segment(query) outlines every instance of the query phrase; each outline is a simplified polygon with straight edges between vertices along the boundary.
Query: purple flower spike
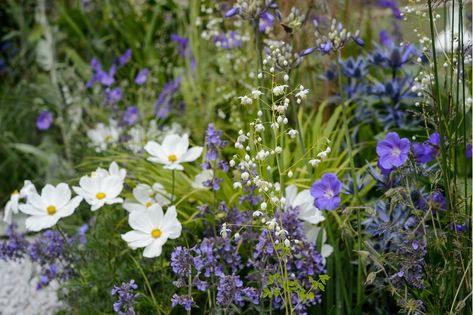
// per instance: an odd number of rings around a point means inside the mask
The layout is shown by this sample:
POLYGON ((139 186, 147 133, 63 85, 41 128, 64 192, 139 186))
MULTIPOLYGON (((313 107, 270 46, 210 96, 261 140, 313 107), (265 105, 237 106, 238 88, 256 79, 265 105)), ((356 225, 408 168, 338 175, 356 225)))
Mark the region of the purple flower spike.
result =
POLYGON ((315 181, 310 191, 311 195, 315 198, 314 205, 320 209, 333 210, 340 206, 341 201, 340 196, 341 183, 338 179, 335 174, 331 173, 325 173, 320 180, 315 181))
POLYGON ((408 157, 410 142, 407 138, 400 139, 398 134, 394 132, 389 132, 385 139, 378 142, 376 149, 377 154, 379 158, 379 164, 383 169, 388 170, 402 166, 406 161, 408 157))
POLYGON ((239 8, 235 7, 232 8, 226 12, 224 16, 225 16, 225 18, 233 17, 234 16, 239 14, 239 8))
POLYGON ((123 120, 126 124, 130 126, 137 122, 137 121, 139 117, 139 112, 137 107, 135 106, 129 106, 126 110, 123 115, 123 120))
POLYGON ((147 79, 148 73, 149 72, 147 68, 143 68, 145 69, 140 70, 137 75, 134 82, 139 85, 143 84, 145 83, 147 79))
POLYGON ((38 116, 36 120, 36 127, 40 130, 48 130, 51 126, 53 121, 53 117, 52 113, 47 110, 43 110, 38 116))
POLYGON ((122 66, 126 64, 131 58, 132 54, 132 51, 129 47, 119 58, 119 62, 120 66, 122 66))

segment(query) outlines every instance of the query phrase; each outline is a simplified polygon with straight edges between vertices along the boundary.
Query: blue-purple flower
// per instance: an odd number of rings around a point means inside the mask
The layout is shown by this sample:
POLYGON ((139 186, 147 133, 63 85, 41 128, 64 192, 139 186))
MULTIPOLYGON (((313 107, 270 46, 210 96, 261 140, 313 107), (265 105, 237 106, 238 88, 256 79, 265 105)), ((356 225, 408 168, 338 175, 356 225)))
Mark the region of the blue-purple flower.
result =
POLYGON ((133 279, 128 283, 123 282, 120 286, 114 286, 111 292, 112 296, 118 295, 118 301, 113 304, 113 308, 116 313, 120 315, 134 315, 135 313, 133 305, 135 304, 135 300, 139 295, 133 291, 139 288, 133 279))
POLYGON ((131 58, 132 54, 132 51, 129 47, 119 58, 119 62, 120 66, 124 66, 131 58))
POLYGON ((123 120, 126 124, 130 126, 137 122, 137 121, 139 117, 139 111, 137 107, 135 106, 128 106, 123 115, 123 120))
POLYGON ((137 75, 134 81, 136 84, 141 85, 145 83, 146 82, 149 71, 147 68, 143 68, 145 69, 140 70, 137 75))
POLYGON ((50 128, 52 124, 53 120, 53 116, 51 112, 47 110, 43 110, 37 117, 36 122, 36 127, 40 130, 46 130, 50 128))
POLYGON ((379 164, 383 169, 388 170, 402 166, 407 160, 410 146, 410 141, 406 138, 400 139, 399 135, 395 132, 391 132, 387 134, 385 139, 378 142, 377 144, 376 151, 379 158, 379 164))
POLYGON ((335 209, 340 206, 341 201, 340 197, 341 183, 338 179, 336 175, 332 173, 325 173, 320 180, 315 181, 310 190, 311 195, 315 198, 314 205, 321 210, 325 209, 330 211, 335 209))
POLYGON ((428 140, 423 143, 413 143, 412 145, 413 153, 415 158, 418 163, 427 163, 431 161, 436 158, 439 152, 440 139, 440 135, 437 131, 430 136, 428 140))

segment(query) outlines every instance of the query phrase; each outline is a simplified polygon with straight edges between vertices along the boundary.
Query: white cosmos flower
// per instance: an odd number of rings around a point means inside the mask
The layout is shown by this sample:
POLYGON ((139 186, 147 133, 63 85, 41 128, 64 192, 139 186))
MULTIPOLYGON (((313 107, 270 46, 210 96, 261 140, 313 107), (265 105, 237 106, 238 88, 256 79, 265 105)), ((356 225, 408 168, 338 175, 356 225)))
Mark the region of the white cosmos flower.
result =
POLYGON ((286 198, 285 209, 293 208, 297 208, 299 212, 298 216, 300 220, 307 222, 311 224, 317 224, 325 220, 325 218, 320 210, 314 206, 314 199, 311 195, 309 190, 304 190, 298 193, 296 185, 290 185, 285 189, 286 194, 286 198))
POLYGON ((21 199, 28 198, 29 194, 36 193, 36 189, 33 183, 29 180, 25 180, 24 185, 19 192, 15 190, 11 195, 9 200, 6 204, 4 210, 4 214, 3 221, 8 224, 12 224, 12 218, 13 214, 17 214, 19 210, 19 204, 21 199))
POLYGON ((309 241, 314 244, 317 244, 317 241, 320 239, 322 245, 320 251, 320 253, 323 258, 323 262, 325 265, 326 259, 326 258, 330 256, 333 252, 333 248, 330 244, 326 244, 327 238, 326 230, 313 224, 307 223, 305 221, 304 226, 304 231, 309 241))
POLYGON ((149 161, 157 163, 164 164, 164 168, 172 170, 182 170, 184 169, 181 163, 194 161, 201 155, 203 148, 201 147, 194 147, 189 149, 188 135, 184 134, 182 137, 176 134, 172 134, 165 137, 162 144, 159 144, 154 141, 150 141, 145 145, 144 149, 152 156, 148 158, 149 161))
POLYGON ((132 249, 145 248, 142 256, 149 258, 160 256, 162 251, 162 247, 168 239, 177 239, 181 234, 182 226, 177 217, 176 207, 172 206, 168 208, 164 215, 162 208, 157 204, 155 204, 146 211, 139 211, 131 212, 129 216, 129 224, 133 230, 121 236, 123 240, 125 240, 132 249))
POLYGON ((91 206, 91 210, 95 211, 107 203, 108 205, 123 202, 122 198, 118 197, 123 188, 123 183, 122 172, 118 172, 119 175, 110 174, 108 171, 99 168, 89 176, 82 176, 79 182, 80 187, 74 186, 73 188, 76 193, 84 198, 87 203, 91 206))
POLYGON ((170 204, 171 194, 168 193, 161 184, 157 183, 153 184, 153 186, 148 186, 150 185, 139 183, 133 190, 133 195, 137 202, 132 202, 127 200, 123 205, 126 210, 130 212, 147 210, 155 204, 163 206, 170 204))
POLYGON ((88 130, 87 135, 91 141, 91 145, 95 148, 96 152, 101 152, 107 149, 108 145, 113 144, 118 142, 121 131, 117 125, 116 121, 111 120, 108 126, 102 123, 98 123, 94 129, 88 130))
POLYGON ((204 170, 195 176, 193 183, 191 185, 193 188, 198 189, 206 189, 209 187, 204 186, 204 182, 205 182, 212 179, 213 177, 213 172, 210 168, 209 170, 204 170))
POLYGON ((21 204, 19 207, 20 211, 31 216, 26 219, 26 228, 31 231, 39 231, 54 226, 60 218, 70 216, 78 206, 82 200, 82 197, 78 196, 71 199, 71 191, 68 185, 62 182, 55 187, 49 184, 44 187, 41 192, 41 195, 35 192, 31 193, 28 197, 27 204, 21 204))

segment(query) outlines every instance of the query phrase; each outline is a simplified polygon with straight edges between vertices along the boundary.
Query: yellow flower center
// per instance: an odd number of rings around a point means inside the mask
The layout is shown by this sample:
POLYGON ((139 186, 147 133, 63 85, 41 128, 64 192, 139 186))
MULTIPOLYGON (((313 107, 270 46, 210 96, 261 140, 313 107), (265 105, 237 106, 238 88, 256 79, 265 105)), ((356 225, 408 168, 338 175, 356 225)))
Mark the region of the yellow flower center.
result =
POLYGON ((12 195, 10 196, 14 196, 19 194, 18 190, 16 190, 10 194, 12 195))
POLYGON ((46 210, 48 211, 46 212, 50 215, 54 215, 55 214, 57 209, 56 208, 54 205, 49 205, 51 206, 48 206, 46 210))
POLYGON ((156 228, 157 229, 153 229, 151 232, 151 236, 154 238, 158 238, 160 237, 162 233, 161 230, 156 228))
POLYGON ((152 202, 148 201, 145 205, 147 209, 148 208, 152 206, 152 202))
POLYGON ((100 192, 96 194, 96 198, 99 200, 101 200, 105 198, 106 196, 106 194, 102 192, 100 192))
POLYGON ((177 161, 177 156, 173 154, 170 154, 168 157, 168 161, 172 163, 176 161, 177 161))

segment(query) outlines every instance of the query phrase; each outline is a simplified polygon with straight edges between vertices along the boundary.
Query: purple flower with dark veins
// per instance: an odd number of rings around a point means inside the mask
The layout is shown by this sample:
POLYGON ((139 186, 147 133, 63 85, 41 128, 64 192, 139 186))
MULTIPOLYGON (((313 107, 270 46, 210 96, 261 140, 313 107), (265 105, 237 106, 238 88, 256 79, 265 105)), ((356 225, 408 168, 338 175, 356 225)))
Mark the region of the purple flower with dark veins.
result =
POLYGON ((311 195, 315 198, 314 205, 320 209, 333 210, 340 206, 341 201, 340 196, 341 183, 338 179, 335 174, 331 173, 325 173, 320 180, 315 181, 310 190, 311 195))
POLYGON ((50 128, 52 124, 53 121, 53 117, 52 113, 47 110, 43 110, 38 116, 36 120, 36 127, 40 130, 46 130, 50 128))
POLYGON ((139 85, 141 85, 145 83, 147 79, 148 73, 149 72, 147 68, 143 68, 145 69, 140 70, 137 75, 134 82, 139 85))
POLYGON ((130 126, 137 122, 137 121, 139 117, 139 112, 137 107, 135 106, 128 106, 123 115, 123 120, 126 124, 130 126))
POLYGON ((379 164, 383 169, 388 170, 402 166, 407 160, 410 146, 410 141, 406 138, 400 139, 399 135, 395 132, 391 132, 387 134, 385 139, 378 142, 377 144, 376 151, 379 158, 379 164))

